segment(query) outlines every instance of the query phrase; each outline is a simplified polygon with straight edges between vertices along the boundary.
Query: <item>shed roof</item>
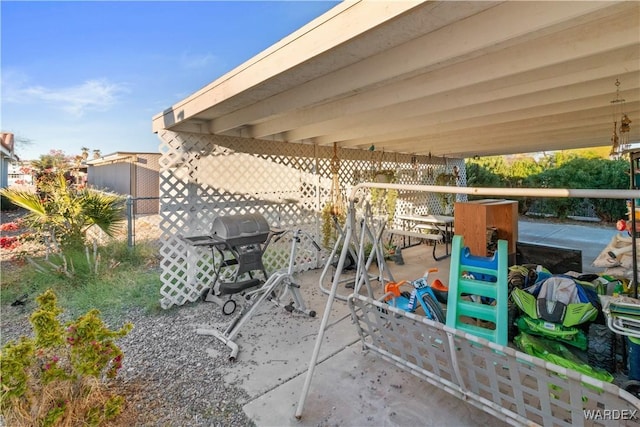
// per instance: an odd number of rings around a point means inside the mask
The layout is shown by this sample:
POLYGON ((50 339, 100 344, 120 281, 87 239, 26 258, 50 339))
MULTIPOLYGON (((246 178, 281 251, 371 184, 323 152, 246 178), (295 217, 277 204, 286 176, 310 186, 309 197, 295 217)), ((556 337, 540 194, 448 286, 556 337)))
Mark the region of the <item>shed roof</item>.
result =
POLYGON ((160 156, 160 153, 142 152, 125 152, 120 151, 112 153, 92 159, 89 159, 84 162, 86 165, 90 165, 94 166, 113 163, 124 161, 130 161, 137 158, 139 156, 147 157, 160 156))
POLYGON ((616 98, 616 78, 621 82, 619 96, 631 121, 630 141, 640 141, 640 1, 491 2, 487 1, 405 1, 399 2, 359 1, 342 3, 228 73, 152 118, 155 133, 163 129, 325 145, 337 142, 339 146, 411 153, 453 157, 466 157, 609 145, 613 127, 612 100, 616 98))

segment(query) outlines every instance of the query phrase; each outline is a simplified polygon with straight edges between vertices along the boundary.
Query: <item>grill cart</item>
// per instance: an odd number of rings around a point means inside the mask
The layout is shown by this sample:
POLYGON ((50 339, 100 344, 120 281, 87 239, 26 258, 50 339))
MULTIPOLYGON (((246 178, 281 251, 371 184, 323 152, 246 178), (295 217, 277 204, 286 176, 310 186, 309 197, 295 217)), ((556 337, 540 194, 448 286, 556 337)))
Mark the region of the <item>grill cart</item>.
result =
POLYGON ((320 252, 320 247, 309 234, 301 230, 292 231, 291 248, 287 270, 274 271, 269 277, 262 262, 262 256, 272 239, 276 241, 284 236, 287 230, 280 231, 270 230, 265 218, 258 214, 219 216, 213 222, 210 235, 183 238, 194 246, 206 246, 211 248, 214 271, 211 287, 203 292, 203 300, 217 303, 221 306, 224 314, 232 314, 236 308, 236 302, 231 298, 234 294, 242 293, 248 301, 223 331, 214 327, 198 328, 196 334, 214 336, 232 350, 228 360, 235 361, 239 351, 238 344, 234 341, 242 326, 247 323, 262 303, 268 301, 283 307, 289 312, 298 312, 315 318, 316 312, 307 308, 293 276, 297 247, 303 237, 309 238, 316 250, 320 252), (233 267, 230 280, 222 280, 227 276, 224 271, 233 267), (215 262, 215 250, 220 254, 220 262, 215 262), (255 272, 260 272, 262 279, 253 276, 255 272), (226 302, 221 298, 228 295, 226 302), (247 274, 249 279, 242 279, 247 274))
POLYGON ((212 285, 203 291, 202 297, 203 301, 216 303, 221 306, 224 314, 228 315, 233 313, 236 308, 236 302, 232 299, 233 295, 244 292, 261 285, 267 280, 267 274, 261 259, 272 237, 282 233, 282 231, 273 231, 263 216, 259 214, 246 214, 243 215, 218 216, 213 221, 210 234, 201 236, 183 237, 191 246, 209 247, 212 254, 213 270, 212 285), (216 263, 216 252, 221 261, 216 263), (258 272, 261 278, 255 277, 258 272))

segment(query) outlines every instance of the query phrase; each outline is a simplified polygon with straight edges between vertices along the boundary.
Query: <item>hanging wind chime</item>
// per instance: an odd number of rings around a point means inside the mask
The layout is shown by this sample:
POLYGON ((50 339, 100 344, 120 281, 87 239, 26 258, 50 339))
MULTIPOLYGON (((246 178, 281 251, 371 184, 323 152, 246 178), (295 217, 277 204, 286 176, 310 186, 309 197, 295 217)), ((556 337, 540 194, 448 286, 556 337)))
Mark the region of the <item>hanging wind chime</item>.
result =
POLYGON ((625 111, 625 99, 621 99, 619 92, 620 82, 617 78, 615 83, 616 89, 616 98, 610 102, 612 106, 613 120, 613 132, 611 138, 611 146, 612 146, 610 154, 612 156, 619 156, 625 153, 629 148, 629 140, 628 142, 631 121, 625 111), (620 125, 618 129, 618 117, 620 117, 620 125))

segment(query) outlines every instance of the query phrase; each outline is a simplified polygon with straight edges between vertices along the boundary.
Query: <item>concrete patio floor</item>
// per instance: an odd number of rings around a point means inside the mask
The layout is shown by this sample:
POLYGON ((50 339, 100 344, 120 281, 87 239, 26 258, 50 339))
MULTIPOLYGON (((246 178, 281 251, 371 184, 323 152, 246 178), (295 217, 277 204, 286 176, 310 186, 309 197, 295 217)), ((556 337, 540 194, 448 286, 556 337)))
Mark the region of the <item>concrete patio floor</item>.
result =
MULTIPOLYGON (((241 346, 237 361, 219 368, 225 373, 225 382, 243 388, 249 396, 244 405, 244 412, 259 426, 493 426, 506 425, 502 421, 363 350, 345 302, 337 300, 333 305, 327 330, 324 336, 317 365, 306 400, 301 421, 294 417, 305 379, 327 298, 318 286, 321 270, 300 274, 298 280, 307 306, 317 312, 316 318, 290 313, 266 303, 244 328, 235 341, 241 346)), ((608 242, 616 231, 588 226, 588 234, 581 226, 548 224, 533 222, 520 223, 519 241, 555 245, 554 237, 561 236, 562 247, 588 250, 583 263, 586 268, 608 242)), ((388 262, 395 280, 412 279, 422 276, 426 269, 435 267, 440 270, 432 276, 448 283, 449 258, 435 262, 431 255, 432 246, 420 245, 403 250, 404 265, 400 266, 388 262)), ((203 347, 216 339, 202 335, 203 347)), ((337 293, 347 295, 352 291, 342 286, 337 293)), ((374 281, 375 292, 381 294, 380 284, 374 281)), ((438 255, 444 254, 444 248, 439 245, 438 255)), ((225 324, 215 326, 224 330, 225 324)))

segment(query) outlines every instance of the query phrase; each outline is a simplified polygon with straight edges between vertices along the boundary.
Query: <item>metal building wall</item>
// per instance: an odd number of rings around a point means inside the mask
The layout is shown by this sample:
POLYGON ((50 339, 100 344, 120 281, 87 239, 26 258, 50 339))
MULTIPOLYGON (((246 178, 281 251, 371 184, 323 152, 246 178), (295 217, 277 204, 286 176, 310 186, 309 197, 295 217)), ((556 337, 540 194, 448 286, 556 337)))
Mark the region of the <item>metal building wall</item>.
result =
POLYGON ((130 156, 107 163, 95 165, 89 165, 88 184, 95 188, 124 195, 130 195, 134 198, 153 198, 148 200, 135 200, 134 207, 134 214, 158 214, 159 180, 159 164, 160 154, 146 153, 132 154, 130 156))
POLYGON ((120 194, 127 195, 131 193, 131 164, 128 162, 113 163, 98 165, 89 165, 88 170, 88 184, 97 189, 108 191, 120 194))
POLYGON ((160 154, 154 154, 144 153, 138 154, 135 162, 133 171, 134 177, 133 181, 134 189, 132 196, 138 198, 155 198, 147 200, 138 200, 135 205, 135 214, 157 214, 159 209, 159 176, 159 164, 160 154))
POLYGON ((10 161, 10 157, 4 157, 4 155, 0 155, 0 188, 6 188, 8 185, 8 173, 10 161))

